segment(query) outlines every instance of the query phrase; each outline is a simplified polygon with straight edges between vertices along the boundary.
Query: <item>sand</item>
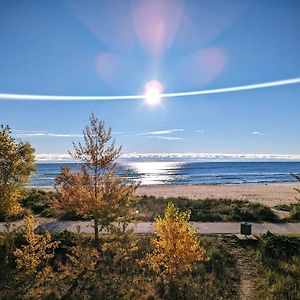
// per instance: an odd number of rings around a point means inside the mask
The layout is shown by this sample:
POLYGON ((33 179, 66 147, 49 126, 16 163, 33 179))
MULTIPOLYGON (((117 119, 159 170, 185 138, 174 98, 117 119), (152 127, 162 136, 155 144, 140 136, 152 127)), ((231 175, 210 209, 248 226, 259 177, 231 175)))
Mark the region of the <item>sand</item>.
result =
POLYGON ((300 183, 281 183, 279 184, 275 183, 273 184, 242 184, 220 185, 157 185, 139 186, 137 193, 139 195, 149 195, 166 198, 173 197, 184 197, 192 199, 219 198, 225 198, 247 200, 260 203, 272 207, 281 204, 288 204, 296 202, 295 197, 299 195, 293 188, 300 188, 300 183))

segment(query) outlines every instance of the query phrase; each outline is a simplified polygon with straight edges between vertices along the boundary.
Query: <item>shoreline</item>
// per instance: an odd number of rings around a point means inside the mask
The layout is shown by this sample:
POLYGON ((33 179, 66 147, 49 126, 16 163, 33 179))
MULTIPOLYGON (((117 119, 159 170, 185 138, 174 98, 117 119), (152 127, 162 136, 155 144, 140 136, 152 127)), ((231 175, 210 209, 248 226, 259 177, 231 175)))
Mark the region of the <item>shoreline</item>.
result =
MULTIPOLYGON (((300 188, 300 182, 294 182, 292 183, 260 183, 226 184, 207 185, 203 184, 193 185, 178 185, 174 184, 165 185, 161 184, 153 185, 142 185, 138 187, 137 192, 138 197, 143 195, 164 198, 180 197, 192 199, 221 199, 223 198, 257 202, 270 207, 282 204, 289 204, 297 202, 295 198, 298 194, 293 188, 300 188)), ((32 189, 39 189, 47 191, 55 190, 53 187, 29 187, 32 189)))

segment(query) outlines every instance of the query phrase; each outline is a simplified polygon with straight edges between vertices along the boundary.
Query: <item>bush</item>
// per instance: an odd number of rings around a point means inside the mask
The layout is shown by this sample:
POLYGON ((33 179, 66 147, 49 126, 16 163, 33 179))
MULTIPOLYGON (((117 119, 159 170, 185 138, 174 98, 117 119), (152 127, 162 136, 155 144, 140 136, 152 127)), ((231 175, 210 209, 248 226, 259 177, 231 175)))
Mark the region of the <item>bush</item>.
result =
POLYGON ((26 195, 21 199, 20 203, 23 208, 30 208, 35 214, 39 214, 45 210, 50 208, 51 201, 52 201, 58 197, 59 197, 59 194, 52 191, 48 191, 38 190, 33 189, 28 191, 27 195, 26 195))

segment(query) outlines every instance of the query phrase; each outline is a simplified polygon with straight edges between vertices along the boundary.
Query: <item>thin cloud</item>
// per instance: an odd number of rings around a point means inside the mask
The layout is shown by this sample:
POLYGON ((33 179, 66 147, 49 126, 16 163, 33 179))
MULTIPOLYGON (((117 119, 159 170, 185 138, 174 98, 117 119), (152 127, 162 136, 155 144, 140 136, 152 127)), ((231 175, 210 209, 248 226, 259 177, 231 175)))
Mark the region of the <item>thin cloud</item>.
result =
POLYGON ((15 136, 18 137, 62 137, 67 138, 80 137, 84 136, 81 134, 76 134, 58 133, 54 133, 42 131, 40 132, 32 131, 28 132, 24 132, 17 130, 19 131, 14 131, 16 132, 15 136))
POLYGON ((204 130, 202 129, 198 129, 200 130, 195 130, 196 133, 203 134, 204 132, 204 130))
POLYGON ((167 140, 180 140, 184 139, 180 137, 164 136, 155 135, 153 136, 149 136, 147 137, 154 138, 155 138, 167 140))
POLYGON ((258 136, 263 136, 264 134, 262 132, 258 131, 254 131, 250 134, 258 136))
POLYGON ((170 134, 178 132, 182 132, 185 130, 183 129, 171 129, 167 130, 153 131, 142 133, 139 135, 161 135, 170 134))

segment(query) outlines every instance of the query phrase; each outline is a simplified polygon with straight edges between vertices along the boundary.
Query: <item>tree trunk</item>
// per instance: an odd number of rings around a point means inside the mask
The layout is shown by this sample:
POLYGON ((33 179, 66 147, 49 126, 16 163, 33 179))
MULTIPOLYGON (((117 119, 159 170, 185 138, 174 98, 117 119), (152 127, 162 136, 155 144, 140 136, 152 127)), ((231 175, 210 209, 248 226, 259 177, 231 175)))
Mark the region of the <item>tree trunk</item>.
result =
POLYGON ((94 220, 94 226, 95 242, 95 247, 98 248, 99 246, 99 221, 96 217, 94 220))

